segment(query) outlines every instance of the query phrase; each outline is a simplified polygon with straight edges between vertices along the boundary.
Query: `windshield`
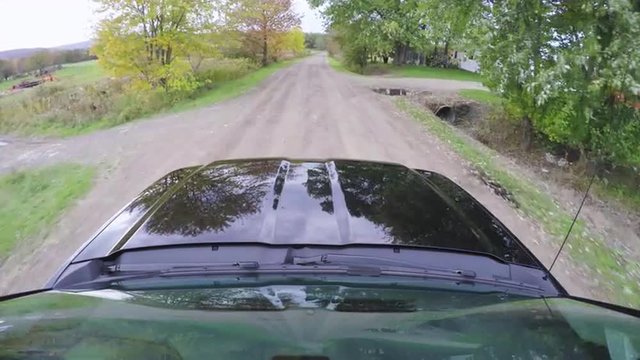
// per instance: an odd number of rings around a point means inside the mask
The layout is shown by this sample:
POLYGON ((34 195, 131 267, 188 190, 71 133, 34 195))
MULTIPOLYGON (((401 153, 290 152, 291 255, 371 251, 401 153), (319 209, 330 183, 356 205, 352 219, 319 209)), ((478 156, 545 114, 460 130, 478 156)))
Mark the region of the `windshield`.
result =
MULTIPOLYGON (((292 285, 280 284, 224 288, 172 289, 136 289, 135 283, 128 283, 123 290, 100 290, 79 295, 58 293, 36 295, 27 302, 12 300, 0 304, 0 358, 17 358, 29 356, 72 359, 76 358, 199 359, 213 356, 222 359, 407 359, 433 358, 444 359, 544 358, 581 359, 627 359, 636 357, 640 348, 640 326, 636 319, 608 310, 566 299, 540 299, 504 294, 381 287, 379 283, 374 287, 345 283, 338 285, 292 285)), ((191 278, 192 285, 199 281, 191 278)))

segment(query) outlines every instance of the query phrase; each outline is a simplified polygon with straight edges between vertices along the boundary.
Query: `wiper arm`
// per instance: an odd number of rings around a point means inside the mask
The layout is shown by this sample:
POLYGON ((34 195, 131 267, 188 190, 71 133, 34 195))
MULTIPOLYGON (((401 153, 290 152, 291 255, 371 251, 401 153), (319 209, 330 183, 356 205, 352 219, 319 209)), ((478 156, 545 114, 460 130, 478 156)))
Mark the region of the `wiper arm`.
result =
POLYGON ((292 264, 297 265, 306 266, 339 265, 356 266, 364 268, 379 268, 383 266, 396 268, 409 269, 416 271, 423 271, 428 274, 438 274, 455 275, 471 279, 476 278, 476 272, 471 270, 459 269, 445 269, 426 266, 409 262, 379 257, 355 255, 333 254, 329 253, 310 257, 293 257, 292 264))

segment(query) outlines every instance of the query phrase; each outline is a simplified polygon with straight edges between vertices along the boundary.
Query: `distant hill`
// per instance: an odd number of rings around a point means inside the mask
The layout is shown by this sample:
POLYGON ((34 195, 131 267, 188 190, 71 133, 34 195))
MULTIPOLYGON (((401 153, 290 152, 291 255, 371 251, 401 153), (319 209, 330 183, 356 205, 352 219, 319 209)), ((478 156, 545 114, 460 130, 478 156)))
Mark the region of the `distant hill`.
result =
POLYGON ((21 58, 30 56, 39 51, 44 50, 46 49, 42 48, 27 48, 25 49, 17 49, 2 51, 0 51, 0 59, 8 60, 9 59, 21 58))
POLYGON ((52 49, 66 50, 85 49, 86 49, 90 48, 92 44, 92 41, 88 40, 88 41, 79 42, 79 43, 68 44, 60 46, 58 46, 52 49))
POLYGON ((92 41, 85 41, 83 42, 63 45, 55 47, 49 48, 36 48, 14 49, 10 50, 0 51, 0 59, 4 59, 4 60, 28 57, 32 55, 37 52, 48 49, 53 50, 68 50, 83 49, 87 49, 92 46, 92 41))

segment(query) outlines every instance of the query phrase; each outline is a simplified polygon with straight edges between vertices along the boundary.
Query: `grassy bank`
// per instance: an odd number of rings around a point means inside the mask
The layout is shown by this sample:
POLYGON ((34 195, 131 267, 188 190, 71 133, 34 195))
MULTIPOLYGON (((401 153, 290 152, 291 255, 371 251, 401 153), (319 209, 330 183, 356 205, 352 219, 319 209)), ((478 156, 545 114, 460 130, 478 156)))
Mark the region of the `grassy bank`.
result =
POLYGON ((459 91, 458 90, 458 94, 464 98, 475 101, 485 104, 490 105, 498 105, 502 103, 502 99, 497 95, 489 91, 476 89, 464 89, 459 91))
POLYGON ((33 170, 23 171, 1 176, 0 181, 0 230, 0 263, 20 241, 25 241, 43 231, 50 225, 56 221, 66 208, 79 198, 86 194, 90 188, 95 172, 93 168, 72 164, 65 164, 33 170))
MULTIPOLYGON (((452 149, 464 159, 496 181, 512 193, 522 212, 542 226, 546 233, 550 235, 558 247, 571 223, 573 216, 561 208, 551 197, 528 180, 503 168, 493 160, 497 154, 492 150, 473 142, 431 114, 404 99, 398 99, 397 106, 423 124, 431 133, 450 145, 452 149)), ((593 271, 594 276, 609 296, 608 301, 637 308, 640 304, 640 264, 631 261, 618 251, 606 245, 603 239, 590 231, 582 221, 578 221, 574 228, 565 251, 569 253, 574 262, 584 264, 593 271)))
POLYGON ((351 72, 350 70, 346 68, 344 64, 338 59, 334 57, 330 56, 327 56, 328 64, 335 70, 341 72, 351 72))
POLYGON ((194 92, 186 94, 167 93, 161 89, 132 89, 127 80, 107 79, 95 61, 74 64, 66 67, 56 73, 57 81, 18 93, 0 98, 0 133, 12 133, 20 135, 72 136, 110 127, 165 111, 179 111, 211 104, 241 95, 278 70, 294 63, 297 59, 276 63, 263 68, 259 68, 243 59, 215 59, 202 68, 202 72, 197 75, 202 77, 202 87, 194 92))
MULTIPOLYGON (((618 167, 609 172, 606 179, 598 179, 594 184, 592 191, 600 199, 613 201, 630 211, 634 213, 640 213, 640 192, 638 192, 638 179, 640 178, 637 172, 634 174, 632 169, 618 167)), ((465 89, 457 92, 461 97, 487 105, 492 106, 496 109, 503 103, 503 99, 490 91, 474 89, 465 89)), ((519 125, 517 121, 513 121, 507 125, 505 122, 498 122, 492 125, 487 131, 492 132, 506 132, 511 131, 515 133, 519 125)), ((587 187, 589 176, 584 174, 574 174, 570 184, 579 191, 584 191, 587 187)), ((500 149, 497 144, 488 144, 496 149, 500 149)), ((544 145, 539 145, 541 150, 545 152, 544 145)))

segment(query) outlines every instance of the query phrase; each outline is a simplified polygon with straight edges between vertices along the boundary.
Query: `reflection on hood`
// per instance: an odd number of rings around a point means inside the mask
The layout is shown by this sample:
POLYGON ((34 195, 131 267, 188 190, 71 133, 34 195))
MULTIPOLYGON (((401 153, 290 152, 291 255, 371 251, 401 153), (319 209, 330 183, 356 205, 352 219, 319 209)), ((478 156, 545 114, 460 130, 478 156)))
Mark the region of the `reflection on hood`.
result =
POLYGON ((318 245, 371 244, 392 244, 408 246, 422 246, 473 251, 490 254, 509 262, 536 266, 537 262, 526 252, 515 238, 471 197, 451 181, 435 173, 420 173, 399 165, 352 161, 308 162, 293 162, 277 160, 255 160, 240 162, 217 163, 201 168, 189 168, 172 172, 149 187, 106 227, 77 260, 101 256, 116 243, 126 249, 158 245, 210 242, 259 242, 271 244, 314 244, 318 245))

